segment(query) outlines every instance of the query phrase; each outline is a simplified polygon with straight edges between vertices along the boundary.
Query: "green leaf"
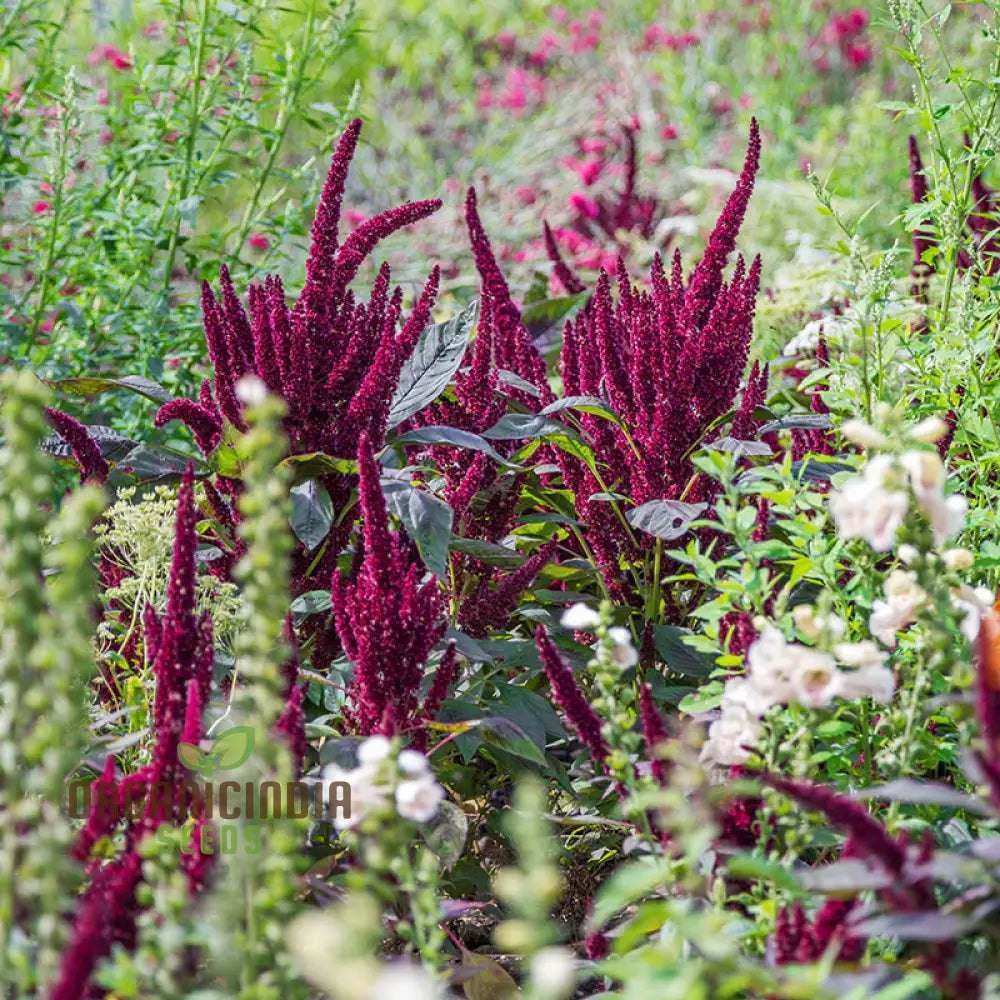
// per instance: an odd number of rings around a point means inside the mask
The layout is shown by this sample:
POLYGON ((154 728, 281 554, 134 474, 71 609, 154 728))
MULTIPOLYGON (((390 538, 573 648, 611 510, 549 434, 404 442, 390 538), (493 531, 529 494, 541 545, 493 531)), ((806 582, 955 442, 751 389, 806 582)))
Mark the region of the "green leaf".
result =
POLYGON ((735 855, 726 861, 726 870, 737 879, 743 879, 768 882, 793 894, 800 897, 805 895, 804 891, 786 867, 780 864, 749 855, 735 855))
POLYGON ((482 437, 491 440, 525 440, 545 437, 550 434, 557 434, 578 437, 575 431, 565 425, 536 414, 509 413, 504 416, 492 427, 482 433, 482 437))
MULTIPOLYGON (((85 425, 90 437, 97 445, 103 457, 113 464, 123 460, 132 450, 138 446, 137 442, 104 425, 85 425)), ((44 439, 41 446, 43 451, 64 462, 71 464, 75 462, 70 446, 57 434, 51 434, 44 439)))
POLYGON ((357 460, 336 457, 319 452, 302 454, 290 456, 279 463, 278 467, 292 469, 293 483, 301 483, 305 481, 334 473, 349 474, 353 475, 357 473, 357 460))
POLYGON ((696 634, 690 630, 667 624, 653 626, 656 650, 671 672, 687 676, 708 677, 715 668, 715 659, 713 654, 697 651, 683 641, 684 637, 696 634))
POLYGON ((474 720, 469 723, 470 729, 475 729, 485 743, 541 766, 545 764, 545 756, 526 734, 522 728, 510 719, 500 716, 489 718, 474 720))
POLYGON ((452 551, 463 553, 489 565, 507 568, 516 567, 524 563, 527 557, 513 549, 500 545, 476 539, 464 538, 452 538, 450 545, 452 551))
POLYGON ((130 481, 140 483, 163 483, 177 481, 183 477, 189 459, 157 447, 139 444, 120 460, 114 470, 116 477, 127 476, 130 481))
POLYGON ((332 608, 331 600, 329 591, 323 590, 315 590, 304 593, 291 602, 290 609, 295 615, 307 616, 328 611, 332 608))
POLYGON ((185 742, 179 742, 177 752, 179 761, 186 768, 190 770, 199 771, 205 763, 207 756, 199 747, 193 744, 185 742))
POLYGON ((42 380, 48 385, 64 395, 75 396, 91 396, 115 389, 124 389, 161 404, 174 400, 172 394, 153 380, 140 376, 125 376, 121 378, 80 377, 50 380, 42 380))
POLYGON ((428 326, 421 336, 411 357, 404 363, 388 417, 388 429, 393 428, 421 410, 436 399, 449 383, 461 364, 469 339, 470 334, 478 319, 479 299, 472 302, 461 312, 443 323, 428 326))
POLYGON ((325 539, 333 523, 334 513, 332 501, 326 489, 312 479, 291 489, 292 510, 290 517, 291 526, 296 536, 308 550, 313 550, 325 539))
POLYGON ((498 964, 488 956, 475 953, 462 948, 462 965, 459 977, 462 981, 462 987, 467 1000, 507 1000, 520 994, 520 990, 511 976, 498 964))
POLYGON ((218 770, 232 770, 237 768, 248 759, 253 751, 255 739, 255 732, 253 726, 236 726, 227 730, 214 740, 211 752, 214 765, 218 770))
POLYGON ((453 519, 453 511, 445 502, 409 484, 384 479, 382 485, 388 509, 399 518, 417 547, 424 564, 440 579, 447 579, 447 559, 453 519))
POLYGON ((395 439, 395 444, 421 444, 444 445, 482 452, 488 455, 499 464, 512 468, 518 467, 504 458, 481 436, 461 429, 437 425, 432 425, 407 432, 395 439))
POLYGON ((679 711, 693 716, 707 712, 719 707, 722 698, 723 686, 720 682, 711 682, 681 700, 678 706, 679 711))
POLYGON ((654 500, 643 504, 627 512, 625 516, 630 525, 661 539, 672 540, 682 537, 688 531, 688 525, 702 514, 708 508, 707 503, 692 504, 676 500, 654 500))
POLYGON ((648 896, 659 887, 673 884, 674 880, 668 860, 661 858, 644 858, 638 861, 620 865, 602 885, 595 899, 593 911, 588 921, 588 926, 596 928, 604 925, 617 913, 632 903, 648 896))
POLYGON ((540 300, 526 305, 522 311, 522 321, 532 335, 536 336, 547 331, 554 325, 571 318, 587 300, 590 296, 590 292, 582 292, 574 295, 540 300))

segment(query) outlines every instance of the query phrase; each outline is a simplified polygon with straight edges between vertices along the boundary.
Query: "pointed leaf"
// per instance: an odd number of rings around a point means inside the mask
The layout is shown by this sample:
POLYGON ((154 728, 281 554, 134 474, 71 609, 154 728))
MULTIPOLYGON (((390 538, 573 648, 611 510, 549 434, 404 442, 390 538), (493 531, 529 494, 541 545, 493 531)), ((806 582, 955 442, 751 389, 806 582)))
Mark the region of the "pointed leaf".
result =
POLYGON ((539 765, 545 765, 545 755, 530 739, 519 725, 507 718, 497 717, 482 719, 472 721, 471 728, 475 729, 485 743, 539 765))
POLYGON ((83 377, 49 380, 43 380, 48 385, 64 395, 75 396, 89 396, 99 394, 114 389, 124 389, 161 404, 168 402, 174 398, 170 392, 151 379, 140 376, 125 376, 121 378, 83 377))
POLYGON ((333 522, 334 512, 331 498, 326 489, 314 480, 310 480, 291 489, 292 510, 289 521, 295 534, 307 550, 313 550, 325 539, 333 522))
POLYGON ((470 334, 478 319, 479 303, 477 298, 457 315, 442 323, 428 326, 421 336, 411 357, 404 363, 388 417, 388 429, 397 426, 435 400, 448 385, 460 365, 469 341, 470 334))
POLYGON ((626 513, 626 519, 632 526, 661 539, 672 540, 679 538, 687 532, 689 524, 700 516, 708 508, 707 503, 692 504, 676 500, 654 500, 643 504, 626 513))
POLYGON ((520 990, 511 976, 497 963, 487 956, 475 953, 462 948, 462 974, 471 971, 472 975, 462 975, 462 988, 468 1000, 507 1000, 520 994, 520 990))
MULTIPOLYGON (((104 425, 85 425, 90 438, 96 443, 103 457, 113 464, 123 460, 139 443, 104 425)), ((42 450, 63 462, 71 465, 74 461, 71 448, 58 434, 50 434, 42 442, 42 450)))
POLYGON ((499 464, 513 469, 518 466, 508 461, 493 448, 482 436, 456 428, 437 425, 432 425, 407 432, 395 439, 395 444, 421 444, 444 445, 482 452, 486 454, 499 464))
POLYGON ((382 485, 388 509, 401 520, 407 532, 416 544, 422 560, 429 570, 442 580, 447 579, 447 558, 453 519, 453 511, 445 502, 409 484, 383 480, 382 485))

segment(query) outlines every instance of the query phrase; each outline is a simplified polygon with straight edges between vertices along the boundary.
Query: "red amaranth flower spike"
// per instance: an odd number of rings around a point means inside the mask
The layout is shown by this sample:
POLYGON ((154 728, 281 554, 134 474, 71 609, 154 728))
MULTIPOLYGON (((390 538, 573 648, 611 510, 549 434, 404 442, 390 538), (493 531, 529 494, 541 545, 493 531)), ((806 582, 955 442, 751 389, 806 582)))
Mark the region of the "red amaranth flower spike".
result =
POLYGON ((571 669, 564 663, 558 651, 549 638, 543 625, 539 624, 536 629, 535 642, 551 687, 553 700, 561 707, 583 742, 589 747, 597 761, 603 766, 608 756, 608 746, 601 731, 602 722, 579 687, 571 669))
POLYGON ((344 581, 336 569, 331 580, 331 597, 338 632, 346 654, 354 661, 354 676, 349 692, 349 716, 359 734, 368 736, 378 732, 392 733, 410 728, 417 715, 419 689, 428 655, 445 632, 444 609, 436 578, 432 575, 422 582, 425 572, 422 565, 411 556, 410 548, 397 533, 390 531, 378 468, 367 434, 362 436, 358 452, 361 512, 363 519, 363 554, 353 578, 344 581))
POLYGON ((45 407, 45 413, 56 432, 69 446, 74 458, 81 468, 80 479, 82 484, 92 483, 103 486, 111 472, 111 466, 103 456, 97 442, 93 439, 85 426, 70 415, 51 407, 45 407))
POLYGON ((666 726, 654 702, 652 690, 648 684, 643 684, 640 689, 640 717, 642 725, 647 757, 651 763, 653 777, 662 788, 668 784, 671 764, 656 754, 656 749, 668 741, 668 734, 666 726))

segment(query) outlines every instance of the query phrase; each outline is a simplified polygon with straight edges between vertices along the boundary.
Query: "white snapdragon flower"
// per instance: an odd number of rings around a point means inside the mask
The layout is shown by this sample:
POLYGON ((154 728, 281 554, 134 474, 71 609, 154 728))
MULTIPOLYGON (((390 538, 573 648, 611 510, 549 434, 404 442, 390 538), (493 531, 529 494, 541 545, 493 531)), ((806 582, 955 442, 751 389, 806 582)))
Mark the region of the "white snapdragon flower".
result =
POLYGON ((531 982, 539 994, 552 1000, 563 1000, 572 994, 576 985, 577 971, 577 962, 572 952, 565 947, 551 946, 540 950, 532 957, 530 965, 531 982))
POLYGON ((964 526, 969 504, 964 497, 957 494, 945 497, 943 491, 946 475, 945 467, 937 452, 928 450, 905 452, 900 459, 900 463, 907 472, 918 506, 930 521, 936 546, 944 545, 947 539, 960 531, 964 526))
POLYGON ((896 646, 896 633, 916 620, 918 609, 926 599, 926 593, 917 585, 915 572, 896 569, 886 579, 882 585, 886 600, 874 600, 869 621, 869 632, 891 649, 896 646))
POLYGON ((391 741, 385 735, 376 735, 368 738, 359 745, 357 751, 358 763, 363 766, 375 767, 387 759, 391 750, 391 741))
POLYGON ((792 613, 793 620, 798 630, 803 636, 811 641, 819 641, 823 636, 835 641, 840 639, 845 635, 846 625, 840 617, 833 614, 817 615, 814 606, 802 604, 793 608, 792 613))
POLYGON ((402 750, 397 759, 397 765, 404 774, 410 777, 416 777, 424 775, 429 772, 429 761, 425 755, 416 751, 409 749, 402 750))
POLYGON ((970 569, 974 564, 974 557, 972 552, 964 548, 953 548, 947 550, 941 554, 941 560, 947 570, 952 571, 960 571, 970 569))
MULTIPOLYGON (((379 767, 371 765, 362 765, 348 771, 333 763, 323 768, 322 777, 325 787, 335 782, 346 782, 350 787, 350 816, 345 816, 338 813, 333 816, 333 822, 336 829, 340 831, 356 827, 370 812, 383 808, 388 800, 388 789, 380 780, 379 767)), ((333 801, 334 797, 327 787, 327 801, 333 801)))
POLYGON ((886 486, 886 478, 892 467, 892 457, 878 454, 868 462, 860 475, 849 480, 842 489, 835 492, 830 499, 830 510, 842 538, 863 538, 876 552, 885 552, 890 549, 909 507, 909 499, 905 493, 886 486))
POLYGON ((858 642, 841 642, 834 645, 833 654, 840 663, 857 668, 882 667, 890 656, 870 640, 863 640, 858 642))
POLYGON ((752 717, 744 712, 732 711, 724 714, 710 725, 707 740, 702 749, 701 756, 702 761, 724 766, 746 763, 750 757, 750 753, 745 747, 753 745, 760 736, 761 725, 758 719, 752 717))
POLYGON ((395 790, 395 799, 398 812, 404 818, 420 823, 428 822, 436 815, 439 805, 445 796, 444 789, 429 774, 419 778, 402 781, 395 790))
POLYGON ((774 692, 763 689, 746 677, 736 677, 727 681, 724 688, 720 707, 723 715, 741 712, 754 717, 762 717, 775 704, 779 703, 782 699, 774 697, 774 692))
POLYGON ((610 642, 610 648, 609 652, 610 658, 615 665, 624 670, 638 663, 638 652, 632 644, 631 632, 623 627, 613 627, 608 629, 608 638, 610 642))
POLYGON ((841 671, 839 675, 839 687, 838 696, 846 700, 852 700, 864 697, 870 697, 881 704, 891 703, 895 690, 895 678, 893 672, 887 667, 869 663, 850 671, 841 671))
POLYGON ((841 424, 840 433, 850 441, 867 449, 881 448, 888 444, 888 438, 882 433, 860 419, 849 419, 841 424))
POLYGON ((794 650, 787 642, 783 634, 778 629, 768 625, 751 645, 746 653, 746 665, 748 678, 762 698, 773 704, 788 702, 792 693, 792 679, 796 671, 796 658, 794 650))
POLYGON ((811 708, 825 707, 838 695, 840 674, 832 656, 798 645, 795 669, 792 675, 792 696, 790 700, 811 708))
POLYGON ((566 609, 561 618, 561 623, 564 627, 581 631, 590 631, 597 628, 601 623, 601 618, 599 613, 584 603, 578 602, 566 609))
POLYGON ((399 960, 386 963, 368 996, 370 1000, 442 1000, 444 994, 440 985, 431 978, 425 970, 415 963, 404 960, 399 960))
POLYGON ((974 588, 964 585, 952 592, 952 605, 959 611, 964 613, 960 628, 966 639, 971 643, 975 642, 978 635, 983 614, 993 609, 994 597, 992 591, 984 587, 974 588))
POLYGON ((908 430, 908 435, 912 440, 922 443, 935 443, 947 433, 948 427, 944 420, 936 416, 930 416, 908 430))

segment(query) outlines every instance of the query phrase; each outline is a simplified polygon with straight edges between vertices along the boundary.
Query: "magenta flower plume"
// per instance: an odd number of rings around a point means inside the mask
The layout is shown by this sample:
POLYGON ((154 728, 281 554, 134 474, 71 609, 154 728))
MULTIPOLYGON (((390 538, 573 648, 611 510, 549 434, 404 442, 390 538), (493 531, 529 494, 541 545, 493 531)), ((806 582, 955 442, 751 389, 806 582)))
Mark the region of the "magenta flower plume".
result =
POLYGON ((640 689, 639 709, 647 756, 651 763, 653 777, 662 788, 667 785, 671 768, 671 764, 657 754, 656 749, 668 741, 668 735, 666 725, 653 700, 652 690, 648 684, 643 684, 640 689))
MULTIPOLYGON (((111 820, 93 811, 72 850, 76 858, 88 857, 97 838, 113 836, 119 824, 124 824, 124 849, 117 857, 90 865, 91 881, 80 898, 58 980, 51 996, 57 1000, 79 1000, 92 995, 92 974, 116 945, 132 951, 136 943, 136 921, 141 907, 135 895, 141 879, 141 859, 137 851, 139 842, 165 822, 180 824, 190 815, 190 803, 181 790, 186 778, 177 753, 180 741, 197 743, 202 735, 201 712, 209 697, 214 649, 211 620, 196 610, 196 515, 193 468, 189 463, 180 487, 166 608, 162 620, 147 606, 143 616, 146 652, 156 683, 153 710, 154 741, 151 762, 117 783, 111 758, 100 781, 117 793, 118 816, 111 820), (145 799, 146 805, 140 816, 131 815, 132 803, 145 799), (149 790, 169 788, 166 798, 149 790)), ((181 860, 193 892, 203 886, 211 859, 197 853, 181 860)))
POLYGON ((491 628, 502 628, 524 592, 532 583, 539 573, 552 559, 559 543, 552 541, 544 545, 513 572, 506 575, 499 574, 495 582, 487 576, 482 577, 479 586, 460 606, 459 619, 465 632, 475 637, 486 637, 491 628))
POLYGON ((608 747, 601 730, 602 722, 579 687, 571 669, 564 663, 557 649, 548 637, 544 626, 538 625, 535 637, 536 646, 551 687, 553 700, 561 707, 583 742, 589 747, 597 761, 603 765, 608 755, 608 747))
POLYGON ((410 556, 410 548, 397 533, 390 531, 378 466, 367 435, 362 435, 358 451, 361 514, 363 519, 363 557, 351 579, 343 580, 337 570, 332 576, 331 595, 338 634, 349 658, 354 661, 354 676, 349 691, 349 715, 361 735, 410 729, 417 717, 418 693, 427 656, 443 635, 446 627, 442 598, 434 575, 422 582, 424 568, 410 556))
POLYGON ((188 399, 174 399, 163 405, 154 417, 154 426, 161 427, 173 420, 180 420, 190 428, 201 451, 207 455, 217 447, 222 437, 223 427, 216 413, 200 404, 188 399))
POLYGON ((509 287, 497 262, 479 215, 475 190, 469 187, 466 198, 465 215, 476 266, 480 276, 482 300, 489 303, 489 308, 483 311, 480 321, 480 330, 489 322, 496 366, 510 371, 534 385, 538 391, 538 397, 517 389, 512 395, 535 412, 555 400, 548 382, 546 365, 523 322, 520 311, 514 301, 509 287))
MULTIPOLYGON (((725 432, 715 422, 735 407, 747 360, 760 278, 760 258, 748 265, 739 258, 727 282, 723 273, 751 194, 760 157, 760 133, 754 122, 742 174, 711 235, 706 251, 687 282, 677 253, 668 275, 659 256, 653 261, 648 290, 634 287, 620 259, 614 280, 602 270, 589 304, 565 327, 560 362, 565 395, 605 397, 630 430, 627 437, 615 423, 587 413, 577 415, 603 469, 603 481, 639 504, 661 499, 711 503, 718 488, 699 474, 689 459, 693 447, 725 432)), ((629 532, 608 503, 588 499, 607 490, 584 462, 560 450, 553 456, 576 499, 577 514, 585 526, 585 535, 612 598, 623 603, 637 597, 632 583, 621 578, 621 560, 640 559, 653 543, 650 537, 629 532)), ((767 371, 758 367, 751 372, 733 427, 743 439, 753 438, 757 424, 753 415, 767 388, 767 371)))
POLYGON ((457 649, 454 640, 450 640, 435 672, 431 685, 425 697, 421 712, 425 726, 415 732, 412 742, 414 749, 425 751, 428 735, 426 723, 434 721, 458 674, 457 649))
POLYGON ((586 290, 586 286, 565 261, 560 252, 554 236, 548 222, 543 222, 544 241, 546 252, 553 265, 553 273, 568 295, 578 294, 586 290))
POLYGON ((46 407, 45 412, 56 433, 66 442, 81 470, 80 477, 82 483, 104 484, 110 474, 111 466, 103 456, 99 446, 84 425, 68 414, 52 407, 46 407))
MULTIPOLYGON (((431 317, 440 277, 436 268, 407 318, 402 316, 403 291, 391 288, 389 269, 383 266, 365 303, 349 289, 365 259, 383 238, 434 213, 441 206, 438 200, 419 201, 391 209, 364 222, 341 243, 338 232, 347 175, 361 130, 361 120, 353 121, 338 142, 313 223, 305 284, 294 306, 289 305, 280 279, 275 275, 249 287, 244 307, 227 269, 220 272, 221 301, 206 283, 202 290, 203 324, 214 377, 203 385, 198 400, 173 400, 159 410, 156 426, 178 419, 191 430, 199 448, 205 455, 220 447, 227 423, 242 432, 247 428, 234 385, 244 374, 254 374, 288 406, 284 428, 293 455, 317 452, 353 460, 362 434, 367 434, 375 449, 383 445, 389 409, 402 367, 431 317)), ((295 596, 328 580, 350 532, 350 523, 343 523, 330 535, 321 562, 313 567, 311 554, 299 550, 294 556, 292 589, 295 596)), ((214 569, 221 574, 230 569, 240 554, 232 549, 240 483, 218 475, 208 499, 216 519, 231 537, 227 555, 214 569)), ((330 473, 319 478, 338 510, 348 503, 354 483, 349 474, 330 473)), ((316 649, 330 650, 330 637, 313 621, 311 628, 320 628, 316 649)))

